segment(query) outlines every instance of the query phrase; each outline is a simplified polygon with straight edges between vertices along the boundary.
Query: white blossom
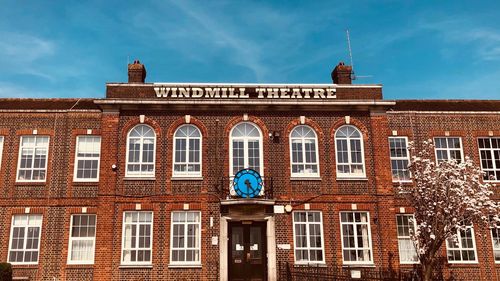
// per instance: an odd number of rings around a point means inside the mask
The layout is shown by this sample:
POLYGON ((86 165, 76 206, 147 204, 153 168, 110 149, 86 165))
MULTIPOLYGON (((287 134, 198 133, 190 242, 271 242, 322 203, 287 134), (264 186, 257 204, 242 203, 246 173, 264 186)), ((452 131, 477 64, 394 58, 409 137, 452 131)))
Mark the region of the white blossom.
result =
POLYGON ((469 157, 465 157, 463 161, 450 160, 437 163, 434 160, 434 146, 431 140, 423 141, 423 149, 418 152, 410 142, 410 147, 412 154, 412 159, 408 167, 412 176, 414 185, 400 185, 399 194, 406 198, 415 211, 415 219, 416 227, 415 232, 411 235, 420 261, 423 266, 432 266, 435 261, 434 255, 439 254, 439 249, 447 239, 456 239, 457 229, 464 229, 467 224, 473 223, 489 223, 490 219, 495 222, 499 222, 500 204, 490 199, 492 193, 490 184, 483 182, 483 173, 479 167, 475 165, 469 157))

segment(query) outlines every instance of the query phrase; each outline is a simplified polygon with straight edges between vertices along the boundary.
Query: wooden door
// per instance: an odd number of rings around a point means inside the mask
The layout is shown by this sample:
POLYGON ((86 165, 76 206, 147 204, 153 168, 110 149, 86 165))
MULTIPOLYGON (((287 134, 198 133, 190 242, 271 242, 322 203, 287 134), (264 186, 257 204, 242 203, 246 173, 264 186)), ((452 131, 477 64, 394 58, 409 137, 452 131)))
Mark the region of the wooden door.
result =
POLYGON ((265 222, 231 222, 229 225, 228 261, 229 269, 229 281, 263 281, 267 280, 267 256, 266 233, 266 226, 265 222))

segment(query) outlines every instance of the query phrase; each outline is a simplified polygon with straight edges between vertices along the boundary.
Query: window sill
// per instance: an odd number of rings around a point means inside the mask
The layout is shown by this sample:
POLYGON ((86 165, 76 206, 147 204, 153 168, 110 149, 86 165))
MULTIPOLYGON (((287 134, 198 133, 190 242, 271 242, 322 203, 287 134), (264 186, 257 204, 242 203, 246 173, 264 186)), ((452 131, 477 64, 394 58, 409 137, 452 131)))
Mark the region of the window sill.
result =
POLYGON ((168 268, 202 268, 202 265, 200 264, 170 264, 169 263, 168 268))
POLYGON ((412 185, 413 183, 413 181, 392 181, 393 185, 412 185))
POLYGON ((47 184, 44 180, 43 182, 37 181, 16 181, 14 185, 19 186, 42 186, 47 184))
POLYGON ((479 263, 478 261, 468 262, 452 262, 448 261, 448 266, 453 267, 479 267, 479 263))
POLYGON ((413 267, 414 265, 418 265, 421 263, 419 262, 400 262, 400 266, 403 267, 413 267))
POLYGON ((119 266, 119 269, 140 268, 153 268, 153 265, 151 264, 137 264, 123 265, 123 264, 119 266))
POLYGON ((359 264, 343 264, 342 267, 345 268, 374 268, 376 267, 375 264, 371 263, 363 263, 359 264))
POLYGON ((133 177, 129 176, 131 177, 124 177, 123 180, 126 181, 154 181, 157 179, 154 177, 133 177))
POLYGON ((290 179, 292 181, 321 181, 322 179, 321 177, 317 176, 313 176, 309 177, 305 176, 291 176, 290 179))
POLYGON ((171 176, 171 181, 201 181, 205 178, 201 177, 197 177, 195 176, 189 177, 173 176, 172 178, 171 176))
POLYGON ((368 181, 368 178, 366 177, 337 177, 336 181, 368 181))
POLYGON ((94 267, 94 263, 87 263, 75 264, 77 263, 72 264, 68 263, 67 265, 66 263, 66 268, 92 268, 94 267))
POLYGON ((30 264, 16 263, 11 263, 12 267, 15 268, 38 268, 38 263, 34 264, 30 264))
POLYGON ((294 267, 328 267, 326 263, 322 262, 315 263, 307 262, 296 262, 294 265, 294 267))
POLYGON ((99 184, 99 181, 73 181, 72 184, 74 186, 78 186, 78 185, 82 186, 97 185, 99 184))

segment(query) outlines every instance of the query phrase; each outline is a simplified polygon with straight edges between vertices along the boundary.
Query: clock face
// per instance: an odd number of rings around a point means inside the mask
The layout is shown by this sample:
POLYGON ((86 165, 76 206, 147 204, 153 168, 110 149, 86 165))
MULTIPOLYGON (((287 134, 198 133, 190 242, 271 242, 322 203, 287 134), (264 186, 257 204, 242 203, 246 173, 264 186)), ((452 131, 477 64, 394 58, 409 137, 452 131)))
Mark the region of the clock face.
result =
POLYGON ((233 187, 238 196, 245 198, 253 198, 259 196, 263 186, 263 182, 261 177, 257 171, 250 169, 241 169, 235 176, 233 182, 233 187))

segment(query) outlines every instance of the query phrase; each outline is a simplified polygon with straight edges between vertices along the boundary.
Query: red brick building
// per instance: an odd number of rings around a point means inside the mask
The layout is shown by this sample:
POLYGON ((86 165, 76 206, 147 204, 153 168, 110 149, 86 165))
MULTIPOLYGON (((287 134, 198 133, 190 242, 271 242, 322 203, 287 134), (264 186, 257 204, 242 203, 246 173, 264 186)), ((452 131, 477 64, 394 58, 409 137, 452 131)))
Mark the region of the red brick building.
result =
MULTIPOLYGON (((13 263, 15 278, 29 280, 277 280, 280 266, 287 262, 293 266, 341 267, 351 269, 354 277, 365 268, 412 268, 415 259, 409 237, 411 209, 394 193, 398 182, 412 183, 405 168, 409 157, 406 144, 433 138, 437 144, 436 156, 440 159, 471 157, 500 183, 500 101, 456 100, 383 100, 381 85, 352 85, 349 66, 339 64, 332 73, 333 84, 219 84, 145 83, 146 69, 136 61, 128 68, 129 83, 108 83, 105 99, 0 99, 0 185, 3 190, 0 200, 0 260, 13 263)), ((460 233, 460 243, 447 245, 441 252, 447 260, 443 267, 444 276, 467 280, 500 280, 500 229, 471 229, 460 233)))

